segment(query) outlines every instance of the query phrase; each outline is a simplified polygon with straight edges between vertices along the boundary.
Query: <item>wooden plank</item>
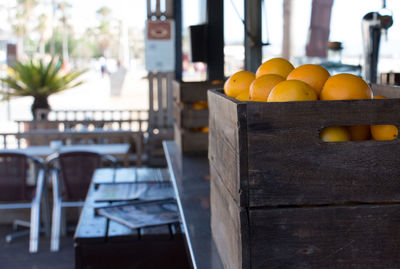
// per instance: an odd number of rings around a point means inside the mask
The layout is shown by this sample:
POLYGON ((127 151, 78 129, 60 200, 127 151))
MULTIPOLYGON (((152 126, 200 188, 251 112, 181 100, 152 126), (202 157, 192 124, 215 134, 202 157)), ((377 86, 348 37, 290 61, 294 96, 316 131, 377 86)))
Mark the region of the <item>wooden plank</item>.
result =
POLYGON ((156 128, 162 128, 164 124, 164 118, 163 99, 165 97, 163 94, 163 73, 157 73, 157 124, 156 128))
POLYGON ((186 129, 189 128, 197 128, 204 127, 208 126, 209 122, 209 114, 208 109, 204 109, 198 110, 192 108, 190 104, 181 104, 174 102, 173 104, 174 116, 176 124, 182 128, 186 129))
MULTIPOLYGON (((166 95, 167 101, 166 107, 167 109, 167 126, 172 126, 173 122, 173 101, 172 84, 174 73, 172 72, 168 72, 170 73, 166 73, 166 85, 167 97, 166 95)), ((168 7, 168 2, 172 2, 173 1, 166 1, 167 5, 167 10, 172 12, 174 10, 170 8, 172 7, 168 7)))
POLYGON ((400 202, 400 185, 397 181, 400 176, 400 162, 395 152, 400 149, 400 143, 398 139, 391 141, 367 141, 332 143, 325 143, 320 140, 319 133, 322 128, 330 126, 346 126, 368 124, 391 124, 400 125, 400 114, 397 110, 400 106, 400 99, 383 99, 379 100, 363 100, 341 101, 272 103, 265 104, 257 103, 248 103, 248 124, 247 128, 248 144, 249 188, 250 206, 265 206, 311 204, 338 204, 352 202, 400 202))
POLYGON ((247 199, 247 162, 241 160, 240 155, 245 161, 247 148, 247 142, 244 133, 246 127, 245 122, 245 105, 240 103, 233 99, 225 97, 222 93, 211 91, 209 93, 210 125, 209 132, 209 161, 215 166, 216 170, 234 198, 241 206, 246 206, 248 202, 247 199))
POLYGON ((202 132, 194 132, 186 130, 181 129, 182 143, 182 147, 183 153, 200 154, 207 153, 208 147, 208 133, 202 132))
POLYGON ((251 244, 251 268, 344 268, 400 268, 400 257, 399 253, 400 231, 397 226, 400 221, 400 205, 372 205, 336 207, 283 208, 271 209, 250 210, 251 244))
POLYGON ((114 221, 109 221, 108 229, 108 233, 107 237, 109 242, 110 242, 131 241, 140 239, 139 238, 139 233, 137 230, 133 230, 126 226, 121 224, 114 221))
POLYGON ((210 172, 211 176, 210 191, 211 219, 211 227, 212 235, 217 247, 221 259, 224 265, 224 268, 234 269, 239 268, 250 268, 250 263, 249 232, 247 211, 239 208, 229 192, 223 184, 222 180, 217 173, 214 166, 210 164, 210 172))
MULTIPOLYGON (((154 74, 151 72, 148 73, 149 87, 149 128, 150 132, 154 127, 155 121, 154 100, 154 74)), ((150 5, 150 0, 148 0, 148 5, 150 5)))
POLYGON ((223 82, 217 83, 209 81, 195 82, 182 82, 174 81, 174 99, 178 102, 186 103, 190 103, 198 101, 207 101, 207 91, 210 89, 216 89, 223 88, 223 82))
POLYGON ((400 98, 400 86, 388 85, 384 85, 372 84, 371 87, 374 94, 375 95, 381 95, 385 96, 389 98, 400 98))
POLYGON ((176 143, 184 154, 204 154, 207 152, 208 146, 208 133, 200 132, 195 132, 188 130, 181 129, 177 124, 174 124, 174 135, 176 143))

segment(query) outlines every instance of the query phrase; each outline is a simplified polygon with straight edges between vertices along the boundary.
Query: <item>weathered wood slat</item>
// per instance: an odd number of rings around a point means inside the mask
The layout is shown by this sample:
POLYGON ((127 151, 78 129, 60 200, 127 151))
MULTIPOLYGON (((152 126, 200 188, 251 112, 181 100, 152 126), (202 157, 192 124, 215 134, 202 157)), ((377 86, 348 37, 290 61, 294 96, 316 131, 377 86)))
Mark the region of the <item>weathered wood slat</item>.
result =
POLYGON ((194 110, 196 109, 191 108, 191 105, 186 104, 179 104, 175 102, 174 103, 173 105, 174 109, 174 116, 176 124, 182 128, 196 128, 205 127, 209 125, 209 114, 208 109, 194 110))
POLYGON ((400 184, 396 184, 400 175, 400 161, 395 155, 395 149, 400 147, 398 140, 388 141, 365 141, 338 143, 325 143, 320 140, 319 133, 322 128, 330 126, 347 126, 374 123, 390 123, 400 125, 400 114, 396 112, 400 106, 400 99, 389 99, 385 100, 370 100, 348 101, 280 103, 264 105, 258 103, 247 106, 248 120, 247 124, 250 206, 312 204, 328 204, 352 202, 384 202, 400 201, 400 184))
POLYGON ((400 257, 399 253, 400 243, 400 230, 398 226, 400 219, 400 205, 374 205, 362 206, 296 208, 255 210, 250 210, 251 244, 252 268, 341 268, 400 268, 400 257))
MULTIPOLYGON (((220 256, 225 268, 235 269, 238 268, 249 268, 250 258, 249 248, 247 248, 249 236, 248 223, 244 222, 247 218, 247 212, 241 209, 237 206, 228 190, 224 186, 221 179, 212 180, 210 184, 211 224, 212 235, 214 239, 220 256)), ((213 179, 219 178, 214 166, 210 164, 210 174, 213 179)))
POLYGON ((216 89, 224 87, 222 83, 213 84, 213 82, 209 81, 193 82, 173 81, 173 90, 174 94, 173 94, 175 101, 185 103, 191 103, 199 101, 207 101, 207 91, 210 89, 216 89))
POLYGON ((208 133, 200 132, 194 132, 187 129, 186 130, 181 128, 176 124, 174 124, 174 132, 175 140, 182 152, 182 153, 187 154, 203 154, 207 152, 208 144, 208 133))
MULTIPOLYGON (((245 115, 243 111, 245 107, 231 98, 232 102, 226 102, 225 97, 217 94, 209 98, 210 119, 209 152, 210 163, 213 163, 222 180, 236 201, 242 206, 247 205, 247 162, 241 162, 240 156, 246 154, 247 150, 247 142, 243 140, 246 136, 238 128, 245 115)), ((215 92, 209 92, 210 96, 215 92)))

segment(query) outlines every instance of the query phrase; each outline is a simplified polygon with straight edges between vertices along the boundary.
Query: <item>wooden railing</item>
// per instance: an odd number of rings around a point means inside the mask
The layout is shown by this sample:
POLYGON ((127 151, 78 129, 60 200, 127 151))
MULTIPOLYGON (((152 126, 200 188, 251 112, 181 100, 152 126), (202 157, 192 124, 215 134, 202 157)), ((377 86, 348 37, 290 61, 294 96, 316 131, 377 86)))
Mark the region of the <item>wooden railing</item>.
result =
POLYGON ((48 145, 53 140, 59 140, 63 142, 63 144, 98 144, 121 143, 130 143, 141 149, 143 142, 143 133, 139 132, 125 131, 104 131, 100 130, 92 131, 73 131, 69 130, 61 132, 57 130, 35 130, 21 133, 0 133, 0 148, 22 148, 31 144, 34 140, 36 145, 48 145))

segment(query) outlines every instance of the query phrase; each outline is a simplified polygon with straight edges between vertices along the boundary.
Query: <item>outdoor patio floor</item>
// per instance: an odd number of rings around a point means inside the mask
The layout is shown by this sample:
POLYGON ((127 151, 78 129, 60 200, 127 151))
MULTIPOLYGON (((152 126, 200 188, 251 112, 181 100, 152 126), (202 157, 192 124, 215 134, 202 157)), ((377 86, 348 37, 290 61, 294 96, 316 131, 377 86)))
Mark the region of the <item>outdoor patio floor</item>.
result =
POLYGON ((61 238, 60 247, 60 252, 50 252, 50 239, 45 237, 44 235, 40 237, 38 253, 34 254, 29 253, 29 240, 28 236, 17 238, 11 243, 6 243, 5 238, 6 235, 12 232, 12 225, 1 225, 0 226, 0 269, 67 269, 74 268, 74 256, 73 239, 72 234, 61 238))

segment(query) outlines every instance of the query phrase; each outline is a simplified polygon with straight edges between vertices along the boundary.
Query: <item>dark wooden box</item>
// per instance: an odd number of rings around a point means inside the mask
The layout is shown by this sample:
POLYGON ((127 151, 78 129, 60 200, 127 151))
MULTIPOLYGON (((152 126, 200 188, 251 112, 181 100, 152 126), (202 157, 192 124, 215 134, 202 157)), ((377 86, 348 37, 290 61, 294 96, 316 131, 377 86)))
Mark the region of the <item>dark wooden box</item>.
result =
POLYGON ((180 128, 177 124, 174 124, 174 134, 175 140, 177 144, 180 148, 183 154, 200 155, 206 155, 208 147, 208 133, 206 132, 191 131, 190 129, 184 129, 180 128))
POLYGON ((187 103, 191 103, 199 101, 207 101, 207 93, 208 89, 222 88, 223 82, 217 83, 210 81, 205 81, 187 82, 173 80, 173 97, 176 102, 187 103))
POLYGON ((202 132, 204 127, 208 127, 208 123, 209 113, 208 109, 195 109, 196 102, 207 102, 207 93, 208 89, 221 88, 223 82, 216 83, 211 81, 191 82, 173 81, 174 112, 175 132, 175 140, 180 147, 183 154, 206 154, 208 149, 208 132, 202 132))
POLYGON ((191 128, 198 128, 207 127, 208 125, 208 121, 209 113, 208 109, 193 109, 193 108, 191 104, 187 104, 174 102, 174 108, 173 106, 174 114, 174 119, 177 125, 181 127, 186 129, 191 128))
POLYGON ((394 99, 272 103, 254 102, 241 102, 226 96, 220 91, 208 91, 208 97, 210 113, 209 156, 211 176, 211 221, 212 233, 225 268, 400 268, 400 159, 398 155, 400 148, 399 139, 391 141, 366 141, 326 143, 319 139, 319 130, 329 126, 347 126, 369 124, 389 124, 400 125, 400 90, 394 87, 373 85, 374 93, 388 96, 394 99))

